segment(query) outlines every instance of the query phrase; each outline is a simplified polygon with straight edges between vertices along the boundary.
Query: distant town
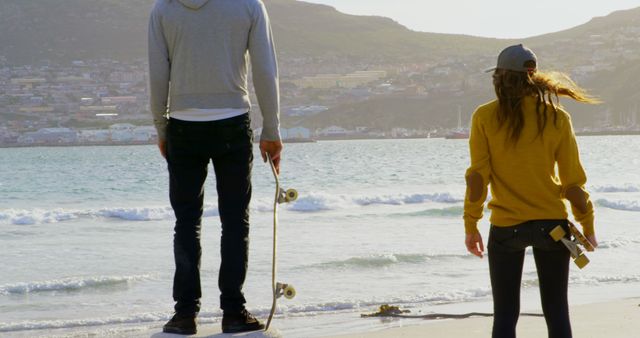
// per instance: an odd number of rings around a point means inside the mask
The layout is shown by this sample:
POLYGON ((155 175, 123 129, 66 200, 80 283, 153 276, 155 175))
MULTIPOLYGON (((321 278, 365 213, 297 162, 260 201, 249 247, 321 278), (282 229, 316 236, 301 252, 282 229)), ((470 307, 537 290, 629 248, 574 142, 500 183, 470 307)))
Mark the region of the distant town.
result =
MULTIPOLYGON (((85 144, 147 144, 155 142, 157 135, 152 125, 148 105, 146 60, 135 60, 129 63, 112 60, 76 60, 63 65, 50 63, 28 66, 10 66, 0 57, 0 146, 72 145, 85 144)), ((311 58, 284 58, 281 62, 282 115, 283 119, 282 136, 284 140, 302 142, 327 139, 436 137, 466 138, 470 109, 460 113, 460 107, 452 107, 451 120, 448 125, 435 124, 413 128, 401 127, 390 124, 385 127, 353 124, 349 126, 330 123, 319 118, 328 112, 379 97, 414 98, 439 97, 461 98, 487 87, 487 77, 480 70, 494 62, 494 58, 480 55, 472 55, 461 58, 452 58, 438 62, 414 64, 396 64, 386 61, 363 64, 349 60, 315 60, 311 58)), ((578 82, 591 80, 594 75, 614 68, 613 60, 631 61, 640 59, 637 49, 640 26, 604 35, 590 35, 588 44, 594 48, 592 59, 570 68, 571 74, 578 82)), ((639 133, 638 107, 629 111, 621 112, 604 111, 598 122, 577 131, 583 134, 614 134, 639 133)), ((573 54, 571 41, 558 40, 554 44, 573 54)), ((547 56, 547 63, 563 65, 566 61, 559 55, 547 56)), ((255 133, 260 134, 259 119, 254 120, 255 133)))
MULTIPOLYGON (((142 61, 126 64, 111 60, 95 61, 74 61, 68 66, 25 66, 0 68, 0 108, 7 117, 0 124, 0 145, 7 146, 101 144, 146 144, 155 142, 157 135, 151 124, 151 117, 148 107, 147 78, 147 65, 142 61)), ((299 88, 303 88, 312 96, 318 92, 334 91, 333 96, 317 99, 325 103, 362 100, 376 94, 412 90, 418 94, 425 89, 414 86, 410 88, 394 86, 386 82, 390 79, 386 70, 356 71, 344 74, 321 74, 283 81, 283 97, 301 97, 299 88)), ((426 137, 439 135, 437 130, 409 130, 405 128, 392 128, 388 130, 375 130, 364 127, 350 129, 335 125, 313 130, 304 126, 283 127, 281 133, 285 141, 310 141, 318 139, 415 137, 426 137)), ((330 109, 329 105, 310 104, 285 107, 284 115, 293 118, 319 114, 330 109)), ((256 128, 256 133, 260 134, 260 128, 256 128)))

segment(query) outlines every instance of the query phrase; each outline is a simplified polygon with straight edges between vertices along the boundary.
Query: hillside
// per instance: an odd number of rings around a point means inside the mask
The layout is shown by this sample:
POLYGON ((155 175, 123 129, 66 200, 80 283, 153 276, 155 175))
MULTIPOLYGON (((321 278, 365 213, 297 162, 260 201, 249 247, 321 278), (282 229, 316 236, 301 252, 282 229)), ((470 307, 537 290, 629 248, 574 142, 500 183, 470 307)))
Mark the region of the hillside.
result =
POLYGON ((640 7, 633 9, 616 11, 606 16, 595 17, 586 23, 563 31, 536 36, 528 39, 529 42, 533 44, 544 43, 545 40, 572 39, 585 39, 594 34, 600 34, 617 28, 628 27, 636 27, 640 26, 640 7))
POLYGON ((326 55, 353 56, 364 59, 371 58, 392 57, 399 61, 434 59, 456 54, 491 50, 502 44, 498 39, 481 38, 461 35, 426 33, 412 31, 388 18, 372 16, 359 16, 340 13, 332 7, 289 0, 265 0, 272 18, 274 33, 281 55, 294 57, 305 56, 321 57, 326 55))
MULTIPOLYGON (((0 4, 0 43, 3 47, 2 52, 10 64, 29 64, 45 60, 68 62, 77 59, 111 58, 125 60, 146 57, 146 33, 149 11, 155 0, 60 0, 56 1, 36 0, 2 0, 0 4)), ((482 50, 488 50, 499 45, 498 40, 456 35, 420 33, 409 30, 388 18, 350 15, 343 14, 328 6, 307 3, 291 0, 264 0, 272 18, 274 32, 280 55, 285 58, 307 56, 319 57, 330 56, 350 56, 367 59, 386 57, 408 60, 440 57, 454 53, 482 50)))
MULTIPOLYGON (((595 18, 586 24, 563 31, 530 38, 521 41, 536 51, 540 61, 541 70, 558 70, 569 73, 579 84, 604 101, 602 105, 587 105, 574 103, 569 99, 560 100, 572 114, 577 127, 592 125, 599 122, 625 124, 640 107, 640 33, 640 8, 611 13, 607 16, 595 18)), ((467 120, 477 105, 493 98, 490 75, 482 73, 482 65, 486 67, 492 66, 501 47, 509 45, 512 41, 500 41, 500 46, 489 52, 478 49, 467 54, 455 55, 466 63, 467 67, 456 75, 475 79, 476 85, 466 89, 462 96, 455 92, 438 94, 420 98, 401 96, 376 97, 365 102, 335 107, 322 116, 311 117, 305 123, 321 128, 329 125, 382 127, 393 126, 412 128, 426 125, 452 127, 457 123, 457 106, 463 110, 463 120, 467 120)), ((440 60, 446 65, 446 57, 440 60)), ((432 74, 423 74, 428 78, 432 74)))
MULTIPOLYGON (((113 58, 126 60, 145 57, 147 20, 149 11, 155 0, 59 0, 55 1, 39 0, 2 0, 0 4, 0 43, 3 47, 1 52, 10 64, 31 64, 42 60, 65 61, 80 59, 113 58)), ((280 55, 285 58, 307 56, 317 57, 334 56, 349 56, 361 59, 394 58, 399 62, 433 60, 454 55, 493 53, 511 41, 459 35, 427 33, 412 31, 388 18, 369 16, 359 16, 343 14, 328 6, 292 0, 264 0, 272 18, 274 32, 280 55)), ((583 25, 567 30, 526 39, 525 42, 538 50, 552 54, 565 41, 587 42, 592 35, 598 35, 622 27, 640 27, 640 8, 616 12, 604 17, 598 17, 583 25)), ((568 57, 577 61, 586 55, 584 51, 568 57)))
POLYGON ((146 50, 146 38, 147 12, 154 0, 74 0, 46 1, 2 0, 0 4, 0 43, 3 47, 1 52, 10 64, 31 64, 46 60, 57 62, 67 62, 73 60, 108 58, 125 60, 145 56, 146 50))

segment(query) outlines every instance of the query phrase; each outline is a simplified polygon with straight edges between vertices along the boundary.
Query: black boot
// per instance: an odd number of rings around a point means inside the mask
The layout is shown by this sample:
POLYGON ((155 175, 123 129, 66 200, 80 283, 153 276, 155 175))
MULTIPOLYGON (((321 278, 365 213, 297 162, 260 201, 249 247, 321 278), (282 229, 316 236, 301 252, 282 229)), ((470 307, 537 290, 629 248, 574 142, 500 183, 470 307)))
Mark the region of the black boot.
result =
POLYGON ((236 333, 243 332, 261 330, 265 328, 264 324, 260 323, 254 316, 245 309, 238 313, 234 313, 224 312, 222 322, 222 333, 236 333))
POLYGON ((166 323, 163 327, 163 333, 169 333, 187 335, 197 334, 196 321, 196 314, 182 315, 176 313, 171 320, 166 323))

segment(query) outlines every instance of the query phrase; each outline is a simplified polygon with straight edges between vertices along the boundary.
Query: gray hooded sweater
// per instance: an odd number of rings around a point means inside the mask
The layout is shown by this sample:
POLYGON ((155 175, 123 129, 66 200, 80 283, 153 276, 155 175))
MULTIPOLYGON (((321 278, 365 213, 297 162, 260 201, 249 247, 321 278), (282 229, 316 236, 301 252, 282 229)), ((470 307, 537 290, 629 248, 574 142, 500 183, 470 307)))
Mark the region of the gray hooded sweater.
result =
POLYGON ((157 0, 150 16, 148 48, 149 56, 150 102, 154 121, 160 141, 166 139, 167 112, 192 108, 206 109, 227 108, 251 108, 247 83, 248 61, 250 56, 254 87, 263 118, 262 140, 279 140, 279 95, 277 62, 268 15, 262 0, 157 0))

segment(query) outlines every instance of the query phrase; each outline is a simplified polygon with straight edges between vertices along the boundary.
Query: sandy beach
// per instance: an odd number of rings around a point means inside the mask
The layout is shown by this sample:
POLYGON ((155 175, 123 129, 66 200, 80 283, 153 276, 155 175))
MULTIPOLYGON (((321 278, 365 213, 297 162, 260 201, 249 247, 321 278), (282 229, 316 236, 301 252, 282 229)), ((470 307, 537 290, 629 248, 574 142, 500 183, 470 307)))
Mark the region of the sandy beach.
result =
MULTIPOLYGON (((637 337, 640 330, 640 298, 632 298, 623 300, 575 306, 571 308, 572 325, 574 337, 585 338, 630 338, 637 337)), ((491 332, 492 318, 469 318, 471 319, 434 321, 410 320, 403 320, 400 327, 392 328, 374 332, 367 332, 335 336, 330 338, 352 338, 405 337, 489 337, 491 332)), ((520 317, 517 334, 519 338, 539 338, 547 336, 546 326, 543 318, 535 317, 520 317)))

